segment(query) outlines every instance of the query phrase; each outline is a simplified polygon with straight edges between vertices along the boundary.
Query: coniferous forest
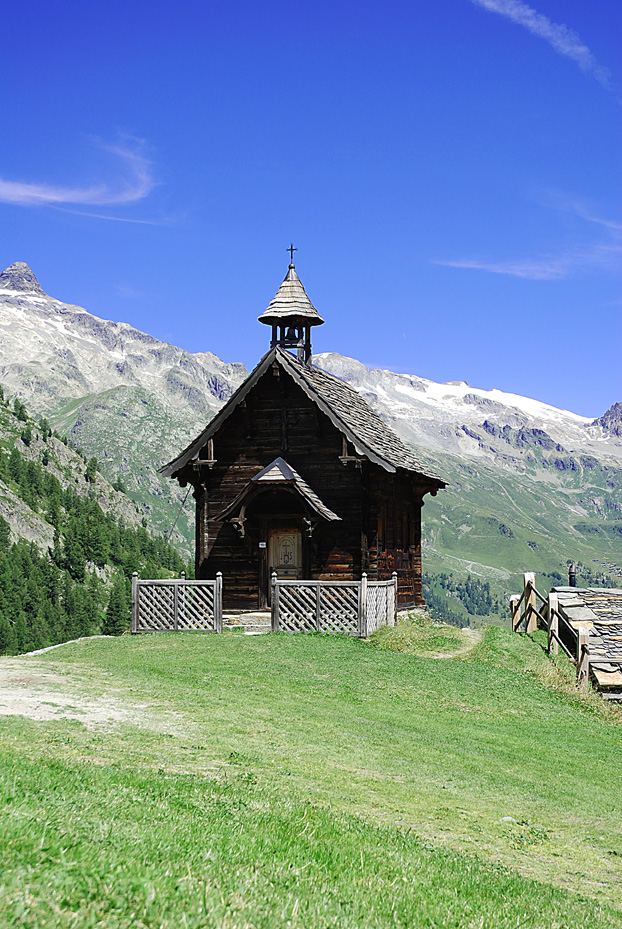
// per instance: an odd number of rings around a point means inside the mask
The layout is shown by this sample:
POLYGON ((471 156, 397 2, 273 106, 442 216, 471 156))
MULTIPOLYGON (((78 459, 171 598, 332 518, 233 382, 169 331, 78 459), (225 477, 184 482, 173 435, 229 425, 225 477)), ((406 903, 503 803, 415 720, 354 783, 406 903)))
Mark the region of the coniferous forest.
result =
POLYGON ((54 434, 45 419, 36 424, 18 399, 10 407, 0 392, 3 422, 18 428, 6 434, 6 448, 0 448, 0 485, 24 503, 29 510, 53 529, 53 541, 46 552, 34 541, 12 538, 10 523, 0 514, 0 654, 22 653, 91 634, 120 634, 129 628, 131 600, 131 576, 135 570, 142 577, 160 578, 178 575, 189 568, 176 550, 161 537, 149 533, 144 525, 129 526, 111 510, 105 513, 90 488, 95 484, 98 469, 96 459, 79 458, 81 490, 63 485, 50 466, 55 441, 68 442, 54 434), (42 450, 36 460, 26 455, 36 441, 42 450))

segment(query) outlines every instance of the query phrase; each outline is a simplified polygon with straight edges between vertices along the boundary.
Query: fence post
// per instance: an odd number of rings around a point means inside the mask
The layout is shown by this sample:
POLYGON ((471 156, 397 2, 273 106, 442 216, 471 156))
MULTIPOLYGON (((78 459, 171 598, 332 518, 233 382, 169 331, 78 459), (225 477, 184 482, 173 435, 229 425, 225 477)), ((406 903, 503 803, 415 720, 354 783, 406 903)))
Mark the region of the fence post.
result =
POLYGON ((558 596, 556 593, 550 591, 548 599, 548 616, 549 620, 548 633, 548 651, 553 653, 554 655, 558 655, 559 651, 558 641, 556 637, 559 636, 558 596))
POLYGON ((578 629, 577 648, 577 685, 583 690, 587 690, 589 681, 589 629, 583 627, 578 629))
POLYGON ((361 578, 359 589, 358 628, 359 637, 367 637, 367 575, 364 571, 361 578))
POLYGON ((321 592, 322 588, 321 583, 316 586, 316 613, 315 617, 316 631, 320 632, 321 624, 321 592))
POLYGON ((535 611, 537 606, 536 602, 535 585, 535 573, 527 571, 524 575, 524 583, 525 599, 524 598, 525 609, 526 632, 531 633, 535 632, 537 628, 537 615, 535 611))
POLYGON ((279 589, 277 583, 277 573, 273 571, 271 578, 271 632, 279 632, 279 589))
MULTIPOLYGON (((395 626, 397 621, 398 607, 398 575, 396 571, 392 572, 392 577, 394 589, 393 619, 392 625, 395 626)), ((387 625, 389 625, 388 619, 387 615, 387 625)))
POLYGON ((138 630, 138 573, 133 571, 132 580, 132 633, 136 633, 138 630))
POLYGON ((510 606, 512 631, 517 633, 520 623, 520 611, 519 607, 520 595, 512 595, 509 600, 510 606))
POLYGON ((174 631, 178 631, 178 621, 179 599, 179 585, 177 581, 173 581, 173 586, 174 600, 173 607, 174 631))
POLYGON ((185 583, 186 579, 186 572, 182 571, 180 574, 181 584, 179 585, 178 604, 178 626, 179 624, 179 616, 182 620, 182 629, 183 627, 183 622, 186 617, 186 587, 185 583))
POLYGON ((216 575, 214 590, 214 629, 216 633, 222 633, 222 593, 223 583, 222 572, 218 571, 216 575))

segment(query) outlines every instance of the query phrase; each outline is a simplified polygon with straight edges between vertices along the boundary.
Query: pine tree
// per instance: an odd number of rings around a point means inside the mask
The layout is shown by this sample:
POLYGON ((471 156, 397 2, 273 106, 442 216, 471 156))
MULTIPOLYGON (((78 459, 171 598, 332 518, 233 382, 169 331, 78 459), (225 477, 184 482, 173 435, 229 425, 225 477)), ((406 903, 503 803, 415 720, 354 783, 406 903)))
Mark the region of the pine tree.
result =
POLYGON ((12 480, 19 484, 21 481, 23 468, 21 456, 16 448, 14 446, 10 453, 8 465, 9 473, 12 480))
POLYGON ((125 580, 121 574, 116 574, 102 627, 102 633, 106 635, 120 635, 127 630, 129 623, 129 606, 127 601, 126 584, 125 580))
POLYGON ((26 409, 23 403, 16 397, 13 405, 14 411, 19 421, 26 422, 28 417, 26 409))
POLYGON ((6 617, 0 614, 0 654, 6 654, 10 655, 15 653, 17 649, 17 643, 14 629, 12 625, 6 617))
POLYGON ((46 418, 41 418, 39 422, 39 426, 42 438, 45 443, 47 440, 52 435, 52 431, 49 423, 46 418))
POLYGON ((8 552, 10 545, 10 527, 8 523, 4 518, 0 516, 0 553, 4 553, 8 552))
POLYGON ((85 473, 85 480, 90 483, 94 483, 98 469, 98 463, 97 458, 91 457, 88 462, 85 473))

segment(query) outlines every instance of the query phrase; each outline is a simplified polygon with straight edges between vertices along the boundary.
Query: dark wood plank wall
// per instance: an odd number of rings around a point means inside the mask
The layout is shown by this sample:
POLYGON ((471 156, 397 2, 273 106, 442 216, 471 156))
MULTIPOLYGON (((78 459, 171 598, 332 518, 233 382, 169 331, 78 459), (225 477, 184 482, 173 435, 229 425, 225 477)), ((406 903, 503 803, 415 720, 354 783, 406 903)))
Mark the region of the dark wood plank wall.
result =
MULTIPOLYGON (((416 481, 412 475, 401 472, 393 474, 367 461, 341 463, 343 436, 286 373, 277 367, 267 372, 214 436, 213 450, 216 463, 210 467, 200 461, 209 459, 207 447, 201 451, 198 464, 187 466, 179 477, 195 486, 197 577, 211 578, 219 571, 223 571, 225 607, 255 608, 261 604, 257 587, 268 588, 267 550, 259 548, 259 541, 266 541, 270 524, 302 527, 303 507, 298 497, 269 497, 263 494, 249 505, 243 540, 229 522, 217 522, 214 518, 244 489, 255 474, 280 455, 301 474, 326 505, 341 517, 340 523, 319 519, 311 539, 303 533, 303 567, 305 575, 314 579, 339 580, 358 578, 364 569, 371 579, 388 579, 396 569, 400 602, 424 603, 421 588, 421 510, 423 495, 434 487, 416 481)), ((347 456, 356 457, 352 446, 348 445, 347 456)))
MULTIPOLYGON (((207 448, 201 451, 198 466, 186 468, 179 477, 194 483, 197 508, 197 577, 212 577, 218 569, 224 573, 226 605, 257 607, 258 582, 266 549, 259 549, 259 541, 267 541, 266 513, 262 513, 261 496, 256 506, 249 505, 243 540, 230 523, 216 522, 214 518, 245 488, 255 474, 280 455, 301 474, 328 507, 341 517, 343 521, 330 523, 320 519, 310 540, 303 534, 303 554, 306 570, 316 579, 348 579, 361 573, 361 515, 363 494, 362 473, 353 463, 341 464, 342 436, 326 416, 320 412, 288 375, 277 369, 278 374, 268 371, 249 394, 244 404, 236 409, 214 437, 214 456, 217 463, 211 467, 199 464, 202 458, 207 459, 207 448)), ((303 506, 294 501, 294 508, 278 508, 272 517, 281 524, 302 527, 303 506)))
POLYGON ((433 485, 422 482, 412 475, 404 472, 388 474, 379 468, 371 466, 367 469, 366 492, 366 528, 362 541, 369 577, 381 580, 388 580, 396 570, 398 576, 398 592, 400 604, 424 605, 422 588, 421 527, 421 512, 424 494, 434 489, 433 485))

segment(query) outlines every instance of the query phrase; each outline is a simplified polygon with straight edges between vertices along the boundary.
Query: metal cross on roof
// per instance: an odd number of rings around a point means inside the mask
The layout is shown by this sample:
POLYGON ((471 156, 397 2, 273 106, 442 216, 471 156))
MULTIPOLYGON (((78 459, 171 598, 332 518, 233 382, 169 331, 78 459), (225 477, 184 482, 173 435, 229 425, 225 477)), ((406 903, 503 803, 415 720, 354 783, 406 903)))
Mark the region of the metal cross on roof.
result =
POLYGON ((290 262, 293 266, 294 260, 294 252, 298 250, 297 248, 292 245, 294 244, 290 244, 290 246, 286 250, 290 252, 290 262))

